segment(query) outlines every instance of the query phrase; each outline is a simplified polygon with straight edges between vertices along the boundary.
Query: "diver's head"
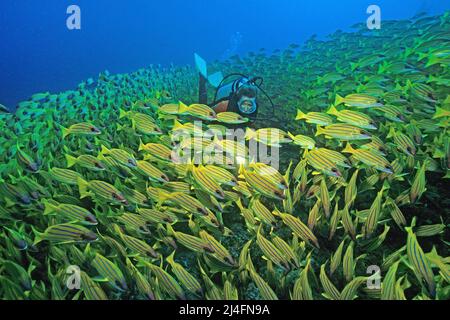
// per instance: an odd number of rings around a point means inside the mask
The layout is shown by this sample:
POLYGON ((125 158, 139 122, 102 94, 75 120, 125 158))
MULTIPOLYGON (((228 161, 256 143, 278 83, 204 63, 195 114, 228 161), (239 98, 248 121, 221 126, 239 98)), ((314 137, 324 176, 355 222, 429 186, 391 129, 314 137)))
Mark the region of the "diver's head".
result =
POLYGON ((257 96, 257 87, 253 84, 249 83, 245 83, 239 87, 236 93, 237 101, 237 106, 240 112, 244 114, 251 114, 255 112, 257 108, 256 98, 257 96))

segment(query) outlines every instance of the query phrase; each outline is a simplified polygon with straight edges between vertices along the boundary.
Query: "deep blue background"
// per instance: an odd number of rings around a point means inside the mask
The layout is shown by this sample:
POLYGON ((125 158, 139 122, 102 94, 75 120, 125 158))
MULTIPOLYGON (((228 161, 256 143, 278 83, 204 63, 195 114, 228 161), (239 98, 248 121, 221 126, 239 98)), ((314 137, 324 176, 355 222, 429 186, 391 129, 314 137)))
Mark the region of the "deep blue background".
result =
POLYGON ((409 18, 422 9, 432 13, 440 13, 450 8, 450 1, 446 0, 293 0, 70 0, 0 0, 0 102, 12 108, 18 101, 27 99, 31 94, 42 91, 57 92, 73 88, 82 80, 95 76, 106 69, 113 73, 132 71, 151 64, 183 64, 192 63, 194 52, 198 52, 206 59, 219 59, 230 46, 230 37, 238 31, 243 35, 243 41, 239 49, 240 53, 261 48, 271 49, 282 48, 293 42, 300 43, 313 34, 326 35, 338 29, 344 29, 358 22, 365 22, 367 18, 366 9, 371 3, 381 6, 383 19, 409 18), (82 14, 82 31, 69 31, 66 27, 66 8, 72 4, 80 5, 82 14))

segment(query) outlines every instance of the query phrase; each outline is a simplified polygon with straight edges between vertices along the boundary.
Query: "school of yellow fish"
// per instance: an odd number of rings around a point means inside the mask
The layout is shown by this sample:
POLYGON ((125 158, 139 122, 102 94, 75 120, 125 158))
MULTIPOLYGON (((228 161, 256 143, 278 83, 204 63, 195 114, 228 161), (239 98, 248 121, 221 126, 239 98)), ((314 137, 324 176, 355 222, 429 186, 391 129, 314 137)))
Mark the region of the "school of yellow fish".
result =
POLYGON ((440 16, 417 16, 409 20, 383 22, 382 30, 369 31, 362 25, 354 25, 355 32, 336 32, 325 40, 309 39, 303 47, 292 45, 283 51, 253 53, 211 65, 213 69, 263 76, 265 87, 276 105, 275 111, 261 97, 260 121, 247 127, 247 119, 231 112, 216 114, 211 107, 196 103, 198 77, 193 67, 155 66, 128 74, 111 75, 104 71, 97 79, 85 81, 74 90, 56 94, 40 93, 21 103, 13 114, 0 107, 0 299, 153 299, 254 299, 333 300, 378 299, 394 300, 417 299, 450 299, 450 259, 448 252, 450 153, 450 70, 450 12, 440 16), (229 125, 245 128, 245 140, 280 149, 280 169, 251 158, 246 145, 223 137, 229 125))

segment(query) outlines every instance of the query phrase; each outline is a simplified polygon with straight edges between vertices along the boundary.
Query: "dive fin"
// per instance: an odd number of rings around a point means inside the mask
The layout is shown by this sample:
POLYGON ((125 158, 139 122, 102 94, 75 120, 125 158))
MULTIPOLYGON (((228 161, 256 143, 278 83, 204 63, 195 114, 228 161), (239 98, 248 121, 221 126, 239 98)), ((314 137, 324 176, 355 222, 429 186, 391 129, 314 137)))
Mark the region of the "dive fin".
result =
POLYGON ((205 79, 208 79, 207 66, 207 64, 205 60, 196 53, 194 53, 195 64, 198 71, 205 79))

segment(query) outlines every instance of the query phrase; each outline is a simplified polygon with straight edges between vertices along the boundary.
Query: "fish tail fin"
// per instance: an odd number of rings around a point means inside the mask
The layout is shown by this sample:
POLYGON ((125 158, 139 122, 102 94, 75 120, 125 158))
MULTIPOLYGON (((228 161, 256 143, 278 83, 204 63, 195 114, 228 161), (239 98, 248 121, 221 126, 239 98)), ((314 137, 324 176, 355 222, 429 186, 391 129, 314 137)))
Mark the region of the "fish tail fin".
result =
POLYGON ((175 263, 174 259, 175 251, 176 253, 175 249, 166 259, 166 260, 169 264, 173 264, 175 263))
POLYGON ((435 57, 433 56, 429 58, 427 64, 426 62, 425 68, 427 68, 431 66, 439 63, 439 61, 437 57, 435 57))
POLYGON ((334 105, 331 105, 329 109, 326 113, 329 114, 337 116, 339 113, 339 112, 334 105))
POLYGON ((352 147, 350 143, 347 143, 346 147, 342 150, 342 153, 352 153, 350 154, 354 153, 355 149, 352 147))
POLYGON ((77 180, 78 188, 79 186, 80 199, 86 198, 89 194, 88 189, 88 182, 85 180, 81 178, 78 178, 77 180))
POLYGON ((274 216, 281 217, 282 216, 280 211, 277 209, 276 209, 272 211, 272 213, 274 216))
POLYGON ((246 171, 244 166, 245 165, 241 163, 239 166, 238 173, 240 175, 244 175, 245 171, 246 171))
POLYGON ((441 260, 442 258, 442 257, 438 255, 437 251, 435 246, 433 246, 432 250, 428 253, 426 254, 427 258, 430 258, 430 260, 441 260))
POLYGON ((105 156, 102 154, 98 154, 97 159, 101 160, 102 161, 107 160, 105 156))
POLYGON ((129 112, 126 111, 120 108, 119 111, 119 119, 121 119, 128 116, 129 112))
POLYGON ((412 82, 410 82, 412 81, 408 79, 406 84, 406 88, 411 89, 413 86, 412 82))
POLYGON ((179 114, 183 114, 187 112, 188 110, 189 112, 189 107, 187 105, 180 101, 179 103, 179 107, 178 112, 179 114))
POLYGON ((245 138, 248 140, 250 140, 256 137, 257 136, 256 131, 248 127, 246 129, 245 138))
MULTIPOLYGON (((412 48, 406 48, 404 55, 405 59, 406 58, 412 55, 416 52, 416 49, 411 47, 412 48)), ((420 56, 420 53, 419 54, 420 56)))
POLYGON ((194 160, 193 162, 194 159, 190 159, 190 157, 187 161, 187 171, 192 173, 196 168, 194 164, 194 160))
POLYGON ((139 139, 139 146, 138 151, 141 151, 145 149, 145 145, 143 143, 141 139, 139 139))
POLYGON ((433 119, 435 119, 448 116, 450 115, 450 111, 444 109, 439 107, 436 107, 436 112, 434 116, 433 115, 433 119))
POLYGON ((102 144, 101 146, 101 150, 100 154, 105 155, 105 154, 109 154, 110 152, 110 151, 107 147, 102 144))
POLYGON ((297 114, 295 120, 300 120, 305 118, 305 113, 303 112, 299 109, 297 109, 297 114))
POLYGON ((70 129, 66 128, 62 126, 61 125, 62 136, 63 134, 63 139, 64 139, 71 133, 70 129))
POLYGON ((174 131, 179 130, 182 128, 183 128, 183 124, 182 124, 176 119, 174 119, 174 123, 173 128, 174 131))
POLYGON ((450 95, 448 95, 446 99, 445 99, 443 104, 445 105, 449 105, 450 103, 450 95))
POLYGON ((55 212, 58 207, 55 205, 51 203, 47 200, 43 199, 42 203, 44 204, 45 209, 43 214, 46 215, 50 214, 51 213, 55 212))
POLYGON ((290 132, 288 132, 289 139, 290 137, 293 141, 295 138, 295 136, 290 132))
POLYGON ((66 154, 67 168, 70 168, 74 166, 77 162, 77 158, 74 157, 68 154, 66 154))
POLYGON ((241 198, 237 198, 239 199, 235 201, 237 202, 235 202, 238 207, 241 211, 245 209, 244 208, 242 204, 241 198))
POLYGON ((166 231, 168 236, 172 236, 176 237, 176 233, 172 226, 169 224, 167 224, 166 231))
POLYGON ((162 204, 163 203, 167 200, 171 198, 171 194, 162 190, 158 190, 158 200, 159 198, 158 204, 162 204))
POLYGON ((124 126, 118 123, 116 124, 117 128, 117 131, 123 131, 124 130, 124 126))
POLYGON ((387 65, 387 63, 384 63, 382 64, 378 67, 377 74, 383 74, 386 69, 387 65))
POLYGON ((315 135, 315 136, 319 136, 323 134, 324 134, 324 129, 322 127, 318 126, 317 127, 317 131, 315 135))
POLYGON ((44 240, 44 234, 39 232, 32 226, 31 227, 32 231, 34 235, 34 240, 33 245, 36 245, 44 240))
POLYGON ((394 137, 395 135, 395 131, 394 127, 390 127, 389 132, 386 138, 389 139, 394 137))
POLYGON ((9 198, 6 197, 5 200, 5 207, 8 208, 14 207, 17 204, 14 201, 9 198))
MULTIPOLYGON (((419 52, 418 54, 419 58, 418 56, 418 61, 420 61, 424 59, 428 56, 428 53, 421 53, 419 52)), ((408 47, 406 51, 408 52, 408 48, 410 50, 414 50, 409 48, 408 47)))
POLYGON ((338 94, 336 94, 335 102, 334 105, 337 106, 343 103, 344 103, 345 99, 341 96, 338 94))

